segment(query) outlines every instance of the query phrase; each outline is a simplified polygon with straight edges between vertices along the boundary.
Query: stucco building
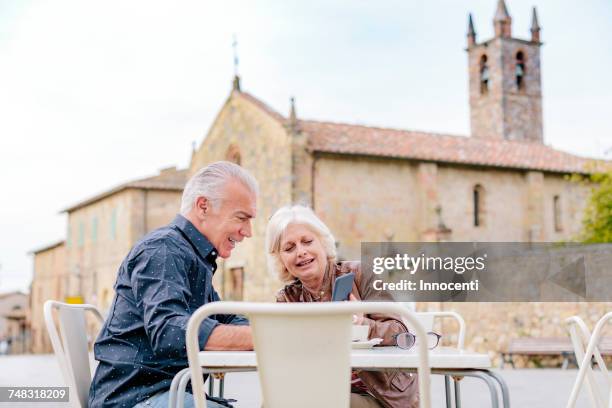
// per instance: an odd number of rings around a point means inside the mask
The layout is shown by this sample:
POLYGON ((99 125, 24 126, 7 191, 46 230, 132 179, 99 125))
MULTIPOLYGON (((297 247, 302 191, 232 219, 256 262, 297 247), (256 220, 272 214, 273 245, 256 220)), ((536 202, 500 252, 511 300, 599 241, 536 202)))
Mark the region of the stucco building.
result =
POLYGON ((31 330, 30 347, 32 352, 38 353, 49 352, 52 350, 50 340, 47 334, 43 313, 43 306, 45 301, 50 299, 57 300, 66 300, 66 290, 68 279, 68 275, 66 265, 66 250, 65 241, 60 241, 38 249, 31 252, 34 258, 34 272, 31 286, 30 287, 30 306, 28 310, 28 319, 31 330))
POLYGON ((20 292, 10 292, 0 294, 0 354, 22 353, 26 352, 29 340, 29 327, 27 323, 27 316, 28 296, 20 292))
MULTIPOLYGON (((74 205, 64 210, 68 216, 66 241, 34 251, 34 275, 31 292, 31 317, 33 336, 32 351, 37 352, 50 352, 51 348, 44 324, 42 309, 45 300, 52 299, 75 303, 88 303, 96 305, 103 312, 107 311, 114 295, 113 287, 119 265, 134 244, 147 233, 170 222, 178 212, 183 188, 186 181, 186 171, 173 168, 162 169, 158 175, 125 183, 74 205)), ((88 322, 91 339, 95 337, 98 329, 96 321, 92 320, 88 322)))
POLYGON ((126 183, 65 209, 68 216, 66 247, 66 265, 68 278, 65 283, 65 292, 67 297, 75 298, 99 305, 103 310, 108 308, 113 296, 112 287, 114 283, 118 266, 134 244, 148 232, 166 224, 171 221, 178 211, 186 172, 173 167, 161 170, 159 175, 126 183))

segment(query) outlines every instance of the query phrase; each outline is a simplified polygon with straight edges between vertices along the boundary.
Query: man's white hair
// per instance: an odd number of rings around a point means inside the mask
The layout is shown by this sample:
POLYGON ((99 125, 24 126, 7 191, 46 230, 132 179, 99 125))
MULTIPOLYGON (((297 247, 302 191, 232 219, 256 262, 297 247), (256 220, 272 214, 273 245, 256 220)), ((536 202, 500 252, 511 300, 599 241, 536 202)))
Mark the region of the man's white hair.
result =
POLYGON ((223 190, 226 183, 233 179, 239 181, 251 191, 254 195, 258 195, 258 184, 255 178, 247 171, 243 168, 233 163, 226 161, 219 161, 211 164, 201 169, 187 182, 183 192, 180 211, 181 215, 186 216, 192 209, 198 197, 206 197, 210 202, 213 209, 217 209, 225 197, 223 197, 223 190))
POLYGON ((335 239, 328 227, 310 208, 300 205, 281 207, 269 220, 266 231, 266 250, 268 269, 271 274, 278 276, 281 281, 288 282, 294 279, 290 274, 283 264, 280 257, 280 247, 282 235, 290 224, 297 224, 305 226, 318 236, 326 253, 328 261, 335 261, 337 256, 335 244, 335 239))

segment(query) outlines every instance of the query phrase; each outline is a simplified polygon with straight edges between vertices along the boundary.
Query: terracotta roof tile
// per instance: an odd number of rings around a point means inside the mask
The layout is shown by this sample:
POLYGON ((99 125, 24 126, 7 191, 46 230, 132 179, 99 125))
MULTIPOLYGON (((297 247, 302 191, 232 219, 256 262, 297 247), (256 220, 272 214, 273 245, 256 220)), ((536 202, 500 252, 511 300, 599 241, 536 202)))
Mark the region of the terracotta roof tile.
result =
MULTIPOLYGON (((499 140, 478 139, 470 137, 355 125, 330 122, 300 120, 297 127, 308 134, 309 146, 312 151, 347 154, 389 157, 482 166, 566 173, 580 173, 585 174, 612 168, 612 161, 596 160, 578 156, 558 150, 540 143, 499 140)), ((257 106, 282 124, 287 124, 287 119, 256 97, 246 92, 236 93, 257 106)))
POLYGON ((587 173, 612 165, 612 162, 584 158, 560 151, 540 143, 481 139, 466 137, 420 132, 316 121, 299 121, 299 128, 308 134, 310 150, 321 152, 377 156, 494 167, 537 170, 566 173, 587 173))

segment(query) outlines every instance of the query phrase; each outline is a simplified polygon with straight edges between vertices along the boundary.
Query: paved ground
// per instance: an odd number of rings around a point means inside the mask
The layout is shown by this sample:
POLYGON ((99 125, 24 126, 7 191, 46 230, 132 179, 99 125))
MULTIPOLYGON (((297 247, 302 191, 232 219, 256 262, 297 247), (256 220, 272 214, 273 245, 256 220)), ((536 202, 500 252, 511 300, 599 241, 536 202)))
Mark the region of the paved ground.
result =
MULTIPOLYGON (((577 371, 573 369, 564 370, 552 369, 540 369, 518 370, 507 369, 496 371, 504 377, 510 389, 512 408, 550 408, 565 407, 577 371)), ((62 386, 63 382, 59 368, 53 355, 23 355, 21 356, 0 356, 0 386, 62 386)), ((225 388, 226 395, 238 399, 237 407, 242 408, 260 407, 260 394, 256 373, 237 373, 228 375, 225 388)), ((467 378, 461 381, 461 394, 464 408, 478 408, 490 406, 489 394, 485 385, 477 380, 467 378)), ((444 408, 444 384, 442 376, 434 376, 432 386, 433 408, 444 408)), ((20 403, 19 408, 31 407, 35 408, 66 407, 62 404, 40 403, 32 404, 20 403)), ((585 408, 590 407, 585 391, 576 407, 585 408)), ((9 407, 7 403, 0 403, 0 407, 9 407)))

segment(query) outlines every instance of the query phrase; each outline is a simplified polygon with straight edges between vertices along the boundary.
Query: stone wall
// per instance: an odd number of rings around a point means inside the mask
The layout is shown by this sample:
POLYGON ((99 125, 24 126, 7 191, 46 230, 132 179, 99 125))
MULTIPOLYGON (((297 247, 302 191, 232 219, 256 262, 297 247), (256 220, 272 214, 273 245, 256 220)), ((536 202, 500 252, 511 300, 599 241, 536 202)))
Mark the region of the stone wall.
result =
POLYGON ((450 241, 545 242, 573 239, 580 229, 583 209, 589 187, 570 182, 560 175, 520 171, 448 165, 401 160, 331 155, 321 155, 315 158, 314 206, 316 211, 329 226, 339 242, 339 251, 345 258, 359 257, 360 241, 420 241, 427 230, 436 227, 441 220, 451 231, 450 241), (556 231, 553 224, 553 199, 556 194, 560 197, 564 229, 556 231), (474 226, 474 187, 481 186, 481 224, 474 226), (442 211, 439 216, 435 211, 436 207, 442 211))
MULTIPOLYGON (((506 352, 510 341, 515 338, 526 337, 554 337, 569 338, 565 320, 574 315, 582 317, 591 331, 598 320, 606 313, 610 311, 612 303, 558 303, 541 303, 417 303, 417 311, 456 311, 465 319, 466 327, 466 335, 465 342, 467 350, 490 354, 495 366, 499 366, 501 362, 501 353, 506 352)), ((533 357, 529 358, 519 356, 514 358, 516 367, 559 366, 562 361, 561 357, 533 357)), ((444 334, 443 345, 455 345, 458 326, 449 320, 443 320, 434 329, 444 334)), ((612 330, 608 329, 604 335, 612 335, 612 330)))
POLYGON ((520 172, 491 169, 486 170, 475 168, 451 166, 440 166, 438 172, 438 178, 443 221, 452 231, 451 241, 499 241, 520 242, 525 240, 524 219, 526 215, 526 196, 524 175, 520 172), (481 214, 479 227, 474 225, 474 203, 473 192, 476 185, 481 186, 481 214))
POLYGON ((373 158, 347 159, 347 156, 333 155, 325 155, 316 159, 315 167, 314 210, 328 226, 338 242, 338 252, 343 259, 358 259, 360 255, 360 243, 370 241, 412 241, 419 240, 419 232, 415 225, 419 224, 419 210, 421 203, 419 199, 417 184, 417 166, 406 161, 373 158))
POLYGON ((576 239, 580 234, 582 227, 582 219, 584 210, 589 197, 591 186, 587 185, 568 182, 566 178, 560 175, 551 174, 545 173, 543 183, 543 227, 545 232, 546 240, 553 242, 559 241, 576 239), (554 223, 554 196, 560 196, 561 229, 556 231, 554 223))
POLYGON ((530 141, 542 143, 543 139, 541 79, 540 68, 540 44, 512 38, 494 38, 488 41, 468 48, 469 101, 470 105, 471 133, 472 137, 530 141), (524 87, 519 89, 516 83, 516 56, 519 51, 523 53, 525 66, 524 87), (480 83, 481 59, 484 54, 487 59, 487 65, 489 69, 489 81, 488 92, 482 93, 480 83))

